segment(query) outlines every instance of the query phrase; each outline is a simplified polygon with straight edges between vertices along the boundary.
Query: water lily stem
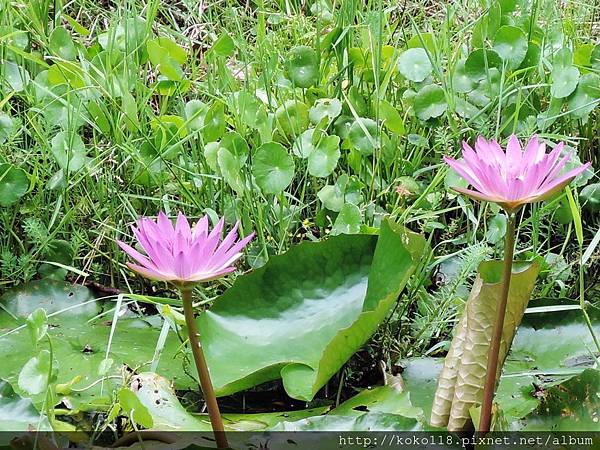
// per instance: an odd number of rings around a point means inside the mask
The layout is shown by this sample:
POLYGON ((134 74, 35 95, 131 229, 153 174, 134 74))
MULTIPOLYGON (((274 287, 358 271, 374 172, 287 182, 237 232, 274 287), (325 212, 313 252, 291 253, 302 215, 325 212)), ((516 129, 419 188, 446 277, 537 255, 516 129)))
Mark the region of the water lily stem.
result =
POLYGON ((224 449, 229 448, 226 436, 224 431, 224 427, 216 397, 214 391, 208 368, 202 347, 199 341, 199 332, 195 321, 192 303, 191 293, 192 289, 187 287, 182 287, 181 289, 184 312, 191 347, 200 382, 200 386, 206 403, 211 424, 217 445, 217 448, 224 449))
POLYGON ((515 213, 509 213, 506 233, 505 237, 504 258, 501 295, 497 309, 491 342, 488 354, 486 377, 484 386, 482 406, 478 431, 484 434, 490 431, 492 415, 492 405, 497 382, 497 376, 499 361, 499 354, 509 293, 512 271, 515 239, 516 219, 515 213))

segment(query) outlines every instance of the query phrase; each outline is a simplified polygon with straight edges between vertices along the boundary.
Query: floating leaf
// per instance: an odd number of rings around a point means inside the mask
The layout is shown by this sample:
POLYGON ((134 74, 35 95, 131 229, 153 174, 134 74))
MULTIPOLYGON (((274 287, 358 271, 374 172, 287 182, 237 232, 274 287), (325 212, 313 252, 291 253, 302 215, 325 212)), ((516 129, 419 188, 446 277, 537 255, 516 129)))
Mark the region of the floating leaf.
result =
POLYGON ((395 134, 402 137, 405 133, 405 128, 404 123, 397 109, 393 107, 390 103, 384 100, 380 100, 378 104, 379 110, 379 118, 383 121, 383 125, 390 131, 395 134))
POLYGON ((501 241, 506 234, 507 222, 506 215, 502 214, 497 214, 489 220, 488 227, 486 234, 486 239, 490 244, 494 245, 501 241))
POLYGON ((444 90, 439 86, 433 84, 423 87, 415 96, 413 105, 417 116, 419 119, 424 120, 441 116, 447 109, 447 103, 444 90))
POLYGON ((262 145, 257 149, 252 161, 252 171, 257 183, 263 192, 269 194, 279 194, 288 187, 293 179, 295 167, 293 159, 281 144, 274 142, 270 142, 262 145))
MULTIPOLYGON (((132 387, 135 394, 151 416, 156 429, 168 431, 184 431, 207 432, 212 431, 209 419, 207 415, 190 414, 181 404, 171 385, 170 381, 165 378, 153 373, 141 373, 133 378, 132 387)), ((314 416, 323 412, 328 408, 319 408, 294 411, 257 414, 222 414, 226 431, 238 431, 261 430, 269 429, 281 422, 287 420, 291 420, 314 416)), ((193 439, 197 440, 198 435, 194 434, 193 439)), ((209 435, 209 439, 213 437, 209 435)))
POLYGON ((118 400, 122 411, 132 420, 136 423, 146 428, 150 428, 154 426, 153 419, 148 410, 141 402, 134 392, 126 387, 122 387, 118 393, 118 400))
POLYGON ((315 148, 315 144, 313 144, 313 138, 315 135, 315 128, 310 128, 299 135, 296 139, 293 144, 292 149, 295 155, 301 158, 308 158, 315 148))
POLYGON ((0 206, 8 206, 16 202, 20 198, 26 194, 29 186, 29 180, 25 171, 9 164, 0 164, 0 206))
POLYGON ((286 73, 288 77, 292 82, 294 86, 302 88, 309 88, 318 82, 319 74, 318 56, 313 48, 306 46, 297 46, 292 48, 287 58, 285 65, 286 73))
POLYGON ((0 379, 0 431, 14 433, 18 431, 30 431, 34 430, 45 431, 50 431, 52 430, 46 417, 41 417, 39 412, 35 408, 30 399, 21 397, 15 393, 11 385, 6 381, 0 379))
POLYGON ((398 59, 398 70, 406 79, 416 82, 420 82, 426 79, 432 73, 432 65, 426 51, 422 48, 412 48, 403 52, 398 59))
POLYGON ((217 100, 208 110, 204 118, 202 133, 205 142, 211 142, 220 139, 224 134, 226 126, 226 119, 224 109, 224 104, 217 100))
POLYGON ((200 100, 195 100, 195 99, 187 102, 185 106, 185 115, 188 128, 192 131, 199 131, 203 128, 206 115, 208 111, 208 106, 200 100))
POLYGON ((368 235, 336 236, 318 244, 306 242, 294 247, 284 255, 270 258, 266 265, 243 277, 237 278, 233 286, 214 302, 212 309, 199 317, 199 328, 203 330, 202 339, 217 395, 226 395, 266 381, 282 378, 286 391, 294 398, 309 400, 345 362, 371 335, 386 315, 418 262, 426 244, 422 237, 406 231, 392 223, 384 220, 379 237, 368 235), (221 358, 223 354, 231 355, 226 359, 221 358))
POLYGON ((494 51, 506 62, 513 68, 517 68, 523 61, 526 55, 528 48, 528 42, 527 38, 521 29, 514 26, 506 25, 499 28, 494 38, 493 47, 494 51))
POLYGON ((33 357, 24 365, 19 374, 18 381, 19 388, 31 395, 39 394, 43 392, 47 389, 50 380, 48 379, 51 366, 51 356, 49 350, 41 350, 38 355, 33 357))
POLYGON ((187 59, 187 52, 175 42, 169 38, 165 37, 158 38, 147 41, 146 46, 150 61, 160 72, 164 76, 169 80, 174 81, 181 81, 184 76, 181 66, 187 59))

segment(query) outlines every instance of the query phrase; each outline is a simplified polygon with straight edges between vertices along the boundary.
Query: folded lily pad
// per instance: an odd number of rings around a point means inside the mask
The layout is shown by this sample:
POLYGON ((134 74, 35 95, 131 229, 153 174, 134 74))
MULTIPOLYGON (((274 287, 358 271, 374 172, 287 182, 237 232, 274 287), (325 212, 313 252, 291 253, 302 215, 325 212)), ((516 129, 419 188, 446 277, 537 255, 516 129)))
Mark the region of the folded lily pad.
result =
POLYGON ((340 235, 318 243, 302 243, 285 254, 271 259, 268 264, 246 276, 239 277, 231 288, 214 303, 213 307, 199 317, 199 328, 217 395, 227 395, 267 381, 282 378, 287 393, 294 398, 310 401, 317 392, 368 339, 388 313, 416 266, 426 246, 424 238, 388 221, 383 221, 379 235, 340 235))

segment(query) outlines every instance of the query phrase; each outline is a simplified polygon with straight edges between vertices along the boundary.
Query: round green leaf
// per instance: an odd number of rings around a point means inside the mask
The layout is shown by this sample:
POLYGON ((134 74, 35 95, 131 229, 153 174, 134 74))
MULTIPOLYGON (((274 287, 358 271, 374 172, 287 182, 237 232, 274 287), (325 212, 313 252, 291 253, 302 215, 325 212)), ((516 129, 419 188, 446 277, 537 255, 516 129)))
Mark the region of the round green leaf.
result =
POLYGON ((339 143, 341 139, 337 136, 326 136, 320 140, 318 144, 310 154, 308 158, 308 171, 312 176, 321 177, 327 177, 332 173, 336 166, 340 157, 339 143))
POLYGON ((344 234, 356 234, 360 232, 360 226, 362 222, 362 217, 359 207, 353 204, 347 203, 341 209, 335 221, 331 232, 333 235, 344 234))
POLYGON ((378 104, 379 108, 380 119, 383 121, 383 125, 390 131, 402 137, 405 133, 405 128, 404 123, 397 109, 393 107, 390 103, 382 99, 378 104))
POLYGON ((310 128, 298 136, 294 142, 292 147, 293 153, 297 156, 301 158, 308 158, 315 148, 315 146, 313 143, 313 137, 315 132, 315 128, 310 128))
POLYGON ((309 124, 308 109, 304 103, 294 100, 288 100, 277 109, 275 113, 275 119, 279 129, 288 137, 297 136, 307 128, 309 124))
POLYGON ((414 99, 414 108, 418 118, 424 120, 441 116, 447 109, 447 104, 444 91, 440 86, 431 84, 424 87, 418 92, 414 99))
POLYGON ((31 358, 23 367, 19 374, 18 381, 19 388, 31 395, 39 394, 45 391, 48 385, 48 379, 51 362, 50 352, 47 350, 42 350, 38 355, 31 358))
POLYGON ((426 51, 422 48, 412 48, 403 52, 398 59, 398 70, 404 77, 412 81, 420 82, 426 79, 432 73, 432 65, 426 51))
POLYGON ((13 131, 14 127, 13 121, 11 117, 3 113, 0 113, 0 144, 3 144, 11 135, 13 131))
POLYGON ((202 132, 205 142, 211 142, 220 139, 224 134, 226 126, 226 120, 223 103, 217 100, 209 110, 208 110, 204 119, 204 125, 202 132))
POLYGON ((56 55, 66 60, 74 60, 77 56, 77 52, 75 46, 69 33, 64 27, 60 26, 54 29, 50 35, 49 50, 56 55))
POLYGON ((190 131, 198 131, 202 129, 208 108, 206 104, 199 100, 194 99, 186 103, 185 108, 185 116, 188 127, 190 131))
POLYGON ((14 203, 27 192, 29 184, 29 180, 25 171, 9 164, 0 164, 0 206, 8 206, 14 203))
POLYGON ((471 91, 475 88, 475 83, 471 77, 468 74, 465 68, 465 59, 458 62, 456 67, 452 76, 452 86, 455 92, 460 93, 467 93, 471 91))
POLYGON ((348 139, 352 146, 362 154, 369 155, 373 153, 374 149, 380 148, 379 130, 377 124, 374 120, 367 118, 358 118, 351 126, 348 133, 348 139))
POLYGON ((497 54, 513 68, 517 68, 523 61, 526 55, 528 48, 528 42, 527 38, 521 29, 513 26, 506 25, 499 28, 494 38, 493 47, 497 54))
POLYGON ((217 151, 217 161, 223 178, 232 189, 241 195, 245 190, 244 182, 241 176, 242 171, 240 159, 227 149, 223 147, 219 147, 217 151))
POLYGON ((317 83, 318 82, 319 72, 318 58, 315 50, 307 46, 297 46, 292 49, 285 64, 286 73, 288 77, 296 87, 304 88, 308 88, 317 83))
POLYGON ((55 135, 51 142, 51 151, 61 169, 70 171, 71 172, 77 172, 87 163, 88 159, 86 155, 86 150, 83 142, 81 138, 78 134, 64 131, 55 135))
POLYGON ((579 70, 573 66, 564 67, 558 66, 553 70, 552 74, 553 82, 551 88, 551 93, 554 98, 563 98, 568 96, 576 89, 580 76, 579 70))
POLYGON ((314 124, 318 124, 322 120, 327 117, 329 122, 333 121, 337 117, 341 114, 342 109, 342 105, 339 99, 327 99, 323 98, 317 100, 311 108, 309 112, 309 117, 310 121, 314 124))
POLYGON ((491 67, 500 68, 502 65, 502 61, 499 55, 494 50, 478 49, 470 53, 465 62, 465 71, 470 78, 475 81, 479 81, 485 78, 488 71, 491 67))
POLYGON ((2 86, 17 92, 23 91, 30 80, 29 74, 25 67, 17 65, 14 61, 7 61, 0 63, 2 65, 3 77, 0 81, 2 86))
POLYGON ((279 194, 289 186, 293 178, 295 166, 292 158, 281 144, 274 142, 269 142, 260 146, 253 157, 252 164, 252 172, 258 185, 264 193, 271 194, 279 194))
POLYGON ((576 118, 583 118, 590 114, 596 106, 600 97, 600 76, 590 73, 582 76, 576 89, 568 99, 568 105, 571 115, 576 118))

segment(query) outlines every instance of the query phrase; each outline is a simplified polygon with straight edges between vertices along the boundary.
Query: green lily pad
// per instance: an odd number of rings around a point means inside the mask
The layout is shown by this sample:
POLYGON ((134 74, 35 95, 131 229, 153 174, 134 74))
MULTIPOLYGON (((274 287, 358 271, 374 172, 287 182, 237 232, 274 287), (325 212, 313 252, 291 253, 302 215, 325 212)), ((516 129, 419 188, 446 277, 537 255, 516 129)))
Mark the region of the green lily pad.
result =
MULTIPOLYGON (((185 409, 178 399, 169 380, 155 373, 145 372, 133 378, 130 388, 139 399, 141 403, 147 410, 152 418, 155 429, 166 431, 195 431, 200 432, 212 430, 208 416, 204 414, 192 414, 185 409)), ((291 420, 297 420, 318 415, 326 411, 329 407, 322 407, 296 411, 255 414, 223 414, 223 420, 226 431, 242 431, 265 430, 275 426, 282 421, 291 420)))
POLYGON ((214 303, 213 308, 199 317, 199 329, 204 330, 202 338, 217 395, 227 395, 269 380, 281 378, 288 394, 294 398, 309 400, 345 362, 370 336, 384 317, 414 269, 425 246, 423 238, 387 221, 383 221, 380 237, 370 235, 336 236, 318 244, 305 242, 282 255, 272 258, 266 265, 244 277, 239 277, 230 289, 214 303))
MULTIPOLYGON (((277 431, 341 431, 345 432, 356 431, 422 431, 422 424, 414 418, 408 418, 397 414, 379 413, 372 413, 355 416, 331 415, 325 415, 309 418, 294 422, 283 422, 273 429, 277 431)), ((339 445, 340 440, 339 436, 330 436, 326 437, 321 436, 315 444, 315 448, 334 448, 339 445)))
POLYGON ((13 61, 8 60, 0 63, 3 73, 3 77, 0 81, 0 86, 6 90, 12 90, 18 92, 23 91, 30 81, 30 76, 28 71, 23 67, 18 65, 13 61))
POLYGON ((401 54, 398 60, 398 70, 406 79, 416 82, 420 82, 426 79, 432 73, 432 65, 425 49, 421 48, 410 48, 401 54))
POLYGON ((568 432, 579 431, 596 432, 600 431, 600 371, 592 369, 586 369, 581 374, 562 383, 548 388, 545 393, 541 406, 537 412, 527 417, 522 422, 523 426, 522 431, 537 431, 568 432))
MULTIPOLYGON (((0 431, 5 432, 28 431, 32 430, 47 431, 52 430, 46 417, 42 416, 35 408, 31 400, 27 398, 23 398, 16 394, 11 385, 6 381, 0 379, 0 431)), ((0 443, 3 445, 9 444, 2 441, 5 439, 0 439, 0 443)))
POLYGON ((280 144, 275 142, 269 142, 260 146, 253 157, 252 164, 252 172, 258 185, 264 193, 271 194, 279 194, 288 187, 293 179, 295 166, 292 156, 288 154, 287 150, 280 144))
POLYGON ((305 88, 309 88, 318 82, 319 73, 318 56, 313 48, 306 46, 298 46, 291 49, 285 64, 286 73, 288 77, 296 87, 305 88))
POLYGON ((29 186, 29 180, 26 172, 19 168, 8 164, 0 164, 0 206, 8 206, 16 202, 27 193, 29 186))
MULTIPOLYGON (((65 394, 74 409, 102 408, 109 404, 111 391, 119 383, 108 379, 102 388, 101 383, 93 384, 102 377, 101 367, 104 363, 111 329, 111 316, 95 319, 99 312, 99 306, 90 290, 82 286, 49 280, 41 280, 20 286, 6 293, 0 299, 4 310, 0 310, 0 358, 3 363, 0 367, 0 376, 15 386, 20 377, 25 383, 36 372, 31 370, 20 376, 21 371, 32 358, 38 356, 38 350, 32 346, 28 328, 25 323, 28 316, 40 307, 46 309, 48 326, 47 335, 51 338, 55 361, 59 362, 56 383, 70 383, 76 375, 81 378, 71 387, 79 389, 92 385, 89 389, 65 394)), ((133 368, 147 366, 154 357, 154 345, 160 333, 160 326, 152 325, 161 323, 161 316, 148 316, 143 319, 135 318, 123 318, 118 321, 108 357, 117 363, 112 366, 109 375, 119 375, 124 364, 133 368)), ((195 381, 184 373, 180 359, 174 364, 168 360, 176 357, 180 343, 174 334, 168 337, 158 369, 161 373, 174 381, 178 387, 187 388, 195 385, 195 381)), ((33 394, 32 399, 36 405, 44 401, 45 393, 33 394)), ((39 345, 45 351, 46 343, 44 338, 39 345)), ((31 369, 40 364, 30 363, 31 369)))
POLYGON ((414 103, 413 103, 416 115, 419 119, 424 120, 441 116, 447 109, 447 103, 444 91, 440 86, 433 84, 424 87, 418 92, 414 99, 414 103))

